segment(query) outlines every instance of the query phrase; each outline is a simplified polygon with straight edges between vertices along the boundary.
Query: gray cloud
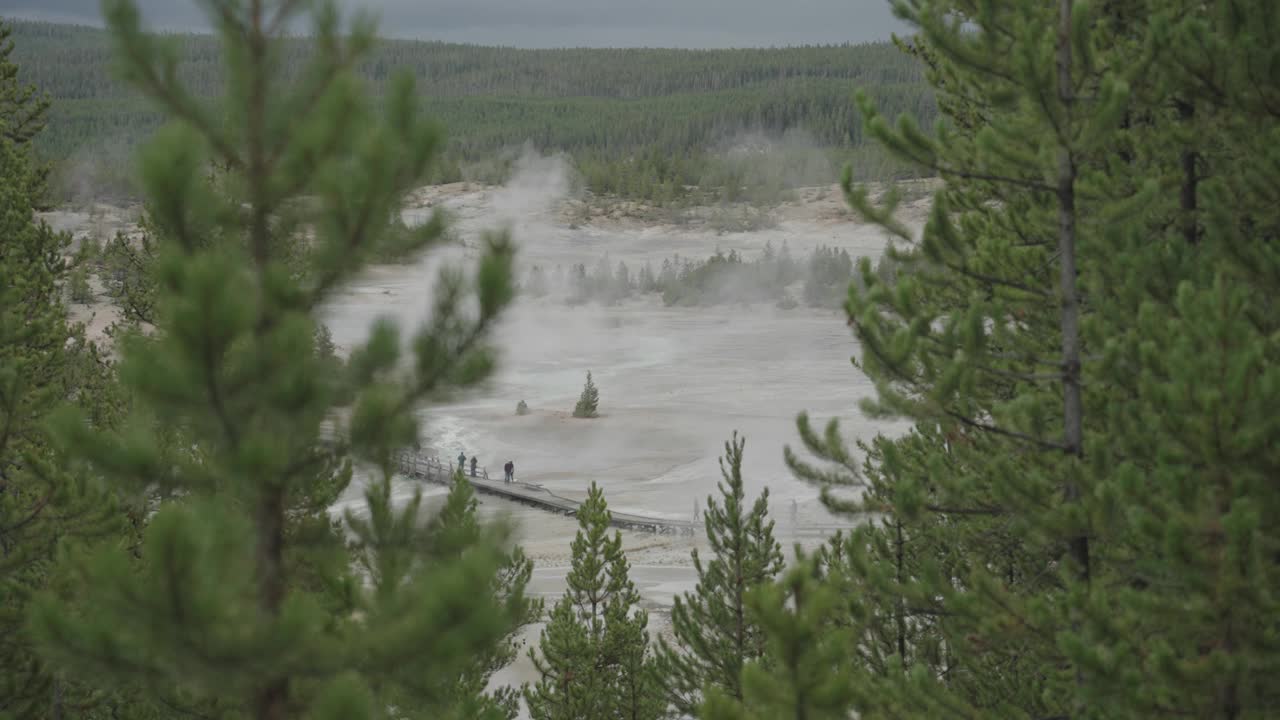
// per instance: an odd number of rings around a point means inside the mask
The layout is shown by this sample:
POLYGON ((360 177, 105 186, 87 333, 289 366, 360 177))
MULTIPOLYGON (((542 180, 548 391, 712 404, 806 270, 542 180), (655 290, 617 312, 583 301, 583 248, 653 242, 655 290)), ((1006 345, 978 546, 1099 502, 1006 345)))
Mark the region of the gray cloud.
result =
MULTIPOLYGON (((889 0, 347 0, 341 4, 347 9, 364 8, 379 14, 381 34, 394 37, 530 47, 594 46, 717 47, 772 46, 883 40, 904 29, 889 10, 889 0)), ((100 25, 97 0, 0 0, 0 15, 100 25)), ((203 14, 191 0, 139 0, 150 25, 167 30, 202 30, 209 27, 203 14)))

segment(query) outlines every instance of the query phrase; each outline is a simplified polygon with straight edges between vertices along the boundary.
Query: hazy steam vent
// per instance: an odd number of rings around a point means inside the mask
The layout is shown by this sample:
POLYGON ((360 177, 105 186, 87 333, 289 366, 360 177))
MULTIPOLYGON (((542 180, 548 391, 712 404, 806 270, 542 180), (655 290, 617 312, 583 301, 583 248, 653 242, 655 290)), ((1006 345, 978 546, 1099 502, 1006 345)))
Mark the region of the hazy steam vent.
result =
POLYGON ((837 173, 828 154, 808 131, 794 126, 779 135, 756 131, 739 134, 721 144, 719 156, 726 172, 740 179, 742 187, 753 188, 763 201, 771 199, 783 190, 805 186, 828 185, 838 180, 837 173))
POLYGON ((495 219, 504 224, 519 225, 535 220, 543 220, 559 201, 569 197, 573 186, 574 170, 562 154, 542 155, 530 145, 526 145, 520 157, 514 164, 510 178, 492 197, 490 207, 495 219))

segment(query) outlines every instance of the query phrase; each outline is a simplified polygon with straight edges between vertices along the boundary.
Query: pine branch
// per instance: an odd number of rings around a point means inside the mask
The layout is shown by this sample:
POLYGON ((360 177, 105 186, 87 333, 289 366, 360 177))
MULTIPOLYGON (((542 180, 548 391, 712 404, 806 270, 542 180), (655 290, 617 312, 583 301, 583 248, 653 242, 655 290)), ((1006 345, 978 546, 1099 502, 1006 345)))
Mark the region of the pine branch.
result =
POLYGON ((943 262, 945 267, 966 277, 985 283, 1014 289, 1041 298, 1047 298, 1052 297, 1050 293, 1030 285, 1007 279, 988 275, 971 270, 964 266, 949 262, 943 262))
POLYGON ((221 387, 219 383, 217 361, 213 356, 209 345, 206 341, 202 348, 202 365, 206 395, 210 402, 224 435, 233 449, 239 446, 239 432, 235 424, 227 411, 221 387))
MULTIPOLYGON (((1062 368, 1062 363, 1060 359, 1046 359, 1033 356, 1028 354, 1006 353, 988 353, 988 356, 997 359, 1004 359, 1034 364, 1047 367, 1062 368)), ((1101 359, 1096 356, 1091 356, 1090 359, 1101 359)))
POLYGON ((275 37, 283 33, 285 29, 285 23, 303 7, 307 4, 307 0, 281 0, 267 24, 266 35, 269 37, 275 37))
POLYGON ((1057 382, 1061 382, 1063 378, 1063 373, 1022 373, 994 368, 976 364, 971 366, 980 371, 994 376, 1028 382, 1043 382, 1048 381, 1057 382))
POLYGON ((1046 449, 1067 452, 1068 448, 1064 445, 1045 440, 1029 435, 976 421, 954 411, 943 409, 943 413, 967 426, 1025 442, 1046 449))
POLYGON ((936 513, 951 515, 986 516, 1002 516, 1007 514, 1007 511, 1001 508, 964 508, 926 504, 924 507, 929 510, 936 513))
POLYGON ((8 526, 0 526, 0 534, 6 534, 18 531, 29 525, 37 519, 53 498, 53 492, 51 491, 38 500, 34 503, 30 511, 26 517, 8 526))
POLYGON ((233 34, 237 36, 247 36, 249 33, 249 28, 233 11, 240 8, 228 2, 218 2, 216 1, 209 4, 225 28, 233 34))

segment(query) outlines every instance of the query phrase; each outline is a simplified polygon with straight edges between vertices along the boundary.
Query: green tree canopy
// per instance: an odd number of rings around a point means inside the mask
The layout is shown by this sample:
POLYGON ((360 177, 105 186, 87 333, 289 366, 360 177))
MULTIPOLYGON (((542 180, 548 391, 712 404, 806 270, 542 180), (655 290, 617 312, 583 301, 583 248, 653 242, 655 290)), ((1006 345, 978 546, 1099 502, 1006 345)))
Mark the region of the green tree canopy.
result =
POLYGON ((45 106, 35 89, 18 84, 8 27, 0 24, 0 668, 0 716, 46 716, 67 707, 88 706, 95 699, 81 687, 60 682, 51 668, 36 655, 23 623, 31 595, 50 584, 58 544, 68 541, 123 536, 125 515, 114 498, 90 478, 59 457, 47 433, 46 422, 61 403, 76 402, 86 411, 86 421, 99 428, 112 424, 118 407, 110 365, 69 319, 62 294, 70 271, 65 256, 70 240, 36 219, 41 173, 31 160, 31 141, 42 125, 45 106))
POLYGON ((730 697, 742 700, 741 676, 743 664, 761 659, 765 653, 765 640, 756 620, 750 613, 747 597, 751 590, 773 580, 783 567, 782 549, 773 536, 773 521, 768 518, 768 491, 767 487, 752 505, 747 505, 741 469, 746 440, 734 434, 721 460, 720 501, 708 496, 705 523, 711 558, 705 562, 695 548, 692 558, 699 581, 694 591, 676 598, 671 612, 674 645, 660 638, 653 668, 673 710, 685 715, 693 714, 701 703, 702 692, 710 687, 730 697))
POLYGON ((828 554, 830 584, 850 590, 848 605, 825 621, 859 638, 841 663, 848 711, 864 717, 1151 717, 1185 713, 1200 717, 1266 717, 1278 701, 1268 678, 1280 657, 1271 635, 1278 535, 1266 518, 1280 509, 1275 483, 1277 425, 1262 405, 1275 401, 1275 313, 1278 264, 1275 204, 1260 200, 1276 184, 1275 113, 1263 109, 1277 88, 1254 71, 1278 55, 1267 39, 1280 28, 1274 6, 1266 2, 978 4, 948 0, 913 0, 896 6, 919 30, 908 46, 926 60, 949 122, 929 135, 907 119, 891 126, 864 100, 868 130, 899 155, 933 168, 947 181, 920 236, 880 207, 846 181, 850 202, 896 235, 893 274, 878 274, 864 261, 845 308, 861 347, 857 365, 877 383, 866 413, 912 419, 913 432, 869 444, 864 468, 833 425, 822 434, 801 421, 803 443, 820 464, 789 457, 798 475, 821 486, 832 510, 877 519, 828 554))
POLYGON ((378 323, 339 373, 321 351, 315 312, 370 256, 426 249, 442 235, 438 218, 410 233, 390 232, 402 194, 421 180, 441 146, 438 129, 418 116, 412 83, 399 81, 374 105, 351 74, 372 43, 373 25, 362 15, 344 26, 332 3, 209 2, 227 72, 219 105, 211 105, 172 72, 175 45, 147 33, 133 1, 107 2, 106 15, 125 76, 173 120, 142 155, 141 170, 155 227, 154 338, 129 335, 120 339, 120 374, 134 401, 120 430, 102 433, 72 413, 58 422, 59 451, 82 459, 126 494, 158 492, 170 498, 152 515, 137 568, 114 547, 75 557, 73 583, 41 600, 31 620, 47 656, 71 674, 106 689, 137 688, 166 705, 253 717, 381 717, 429 712, 435 717, 473 717, 478 697, 458 698, 458 689, 498 652, 526 611, 517 591, 505 596, 497 590, 513 562, 496 531, 463 533, 453 514, 424 523, 417 498, 400 508, 391 504, 394 452, 417 441, 416 405, 443 389, 469 386, 488 375, 495 363, 485 339, 512 294, 510 243, 493 236, 472 275, 449 268, 439 277, 432 316, 407 342, 392 323, 378 323), (313 4, 314 41, 322 48, 294 77, 284 73, 281 39, 313 4), (351 480, 353 461, 367 477, 365 512, 345 517, 358 545, 350 549, 327 509, 351 480), (156 422, 182 431, 184 450, 170 453, 155 436, 156 422))
POLYGON ((590 370, 588 371, 586 380, 582 391, 573 411, 573 416, 577 418, 594 418, 598 416, 599 394, 598 388, 594 384, 590 370))
POLYGON ((650 667, 647 613, 638 607, 639 595, 629 576, 629 564, 623 552, 620 532, 609 537, 610 514, 601 489, 593 483, 587 498, 577 510, 579 529, 572 545, 572 565, 566 578, 567 591, 554 607, 540 638, 539 648, 529 652, 541 679, 524 692, 531 716, 537 720, 568 720, 582 718, 629 718, 633 720, 651 720, 661 715, 663 704, 650 667))

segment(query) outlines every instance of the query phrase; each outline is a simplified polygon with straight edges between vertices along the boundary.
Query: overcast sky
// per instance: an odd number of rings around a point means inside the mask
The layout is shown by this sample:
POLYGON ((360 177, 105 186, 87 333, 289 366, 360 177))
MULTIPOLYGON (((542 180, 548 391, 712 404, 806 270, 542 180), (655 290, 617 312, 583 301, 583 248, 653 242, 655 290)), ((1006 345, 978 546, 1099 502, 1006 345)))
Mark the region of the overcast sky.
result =
MULTIPOLYGON (((883 40, 903 28, 890 11, 889 0, 340 0, 345 7, 374 9, 381 17, 380 30, 385 36, 524 47, 605 46, 718 47, 773 46, 883 40)), ((99 25, 99 0, 0 0, 0 15, 99 25)), ((194 0, 138 0, 152 27, 169 30, 202 30, 208 27, 194 0)))

